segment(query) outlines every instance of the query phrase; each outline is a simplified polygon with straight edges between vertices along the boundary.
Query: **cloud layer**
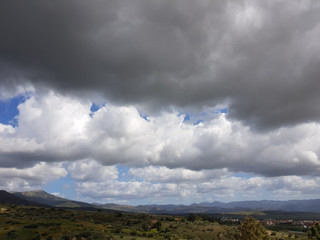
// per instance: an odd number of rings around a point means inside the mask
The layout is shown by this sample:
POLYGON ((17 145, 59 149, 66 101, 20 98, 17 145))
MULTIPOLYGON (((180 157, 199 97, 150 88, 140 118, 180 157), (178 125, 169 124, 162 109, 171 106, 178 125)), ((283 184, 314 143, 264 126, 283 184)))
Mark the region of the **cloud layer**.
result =
MULTIPOLYGON (((307 178, 296 176, 274 177, 271 178, 257 177, 244 178, 239 176, 233 176, 224 170, 219 171, 215 170, 192 171, 184 169, 171 169, 164 167, 148 167, 146 168, 131 168, 128 174, 134 176, 128 181, 124 181, 110 177, 102 177, 94 180, 78 182, 76 189, 81 197, 89 201, 104 201, 125 203, 122 201, 124 200, 138 204, 145 202, 143 199, 148 199, 148 202, 163 203, 174 202, 178 200, 178 203, 186 203, 218 200, 229 201, 232 199, 253 199, 252 195, 255 195, 254 199, 298 199, 302 196, 305 198, 314 198, 318 197, 320 179, 318 177, 314 178, 307 178)), ((95 172, 95 167, 91 168, 90 167, 78 172, 81 175, 84 171, 86 175, 95 172)), ((111 169, 110 173, 115 172, 111 169)))
POLYGON ((60 164, 53 164, 41 162, 31 167, 22 169, 14 168, 15 167, 9 168, 0 168, 0 188, 5 189, 11 191, 25 191, 29 190, 40 189, 47 183, 54 180, 58 179, 62 177, 66 177, 68 173, 64 167, 60 164))
POLYGON ((240 1, 182 1, 160 0, 151 2, 147 0, 129 1, 69 1, 57 1, 51 2, 38 0, 31 3, 15 1, 2 2, 0 9, 0 28, 3 36, 0 41, 0 52, 1 82, 6 85, 23 81, 31 82, 37 85, 54 87, 60 91, 77 93, 82 95, 97 91, 105 95, 109 100, 124 104, 128 102, 138 104, 147 111, 156 111, 170 106, 187 107, 191 110, 200 109, 205 105, 214 106, 228 102, 230 116, 260 130, 271 129, 283 126, 319 120, 319 65, 320 5, 315 1, 278 1, 258 2, 246 0, 240 1))
MULTIPOLYGON (((90 111, 90 103, 57 94, 51 91, 46 94, 34 95, 19 105, 18 127, 0 124, 0 142, 3 147, 0 151, 1 165, 9 167, 20 166, 30 166, 39 161, 54 162, 72 161, 90 158, 99 162, 103 165, 124 164, 130 166, 165 166, 171 168, 184 168, 193 170, 210 169, 227 169, 234 172, 245 172, 270 176, 293 175, 311 176, 319 174, 320 160, 320 148, 316 141, 320 138, 320 125, 316 123, 307 123, 298 125, 294 127, 285 127, 266 133, 257 133, 239 122, 231 120, 223 113, 208 113, 205 121, 196 125, 177 112, 166 112, 156 116, 142 117, 134 106, 118 106, 107 104, 95 112, 90 111)), ((167 173, 166 177, 170 178, 171 173, 167 173)))

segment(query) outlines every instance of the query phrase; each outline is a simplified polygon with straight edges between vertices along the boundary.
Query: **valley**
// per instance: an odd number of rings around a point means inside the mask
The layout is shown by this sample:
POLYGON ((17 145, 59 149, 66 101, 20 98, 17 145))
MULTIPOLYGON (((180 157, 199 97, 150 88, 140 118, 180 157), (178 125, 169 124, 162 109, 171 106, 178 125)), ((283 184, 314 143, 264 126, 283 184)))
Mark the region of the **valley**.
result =
POLYGON ((318 239, 312 233, 316 226, 320 226, 320 213, 316 211, 312 212, 294 211, 248 210, 247 206, 230 208, 219 208, 218 212, 213 212, 213 208, 207 212, 203 212, 208 206, 202 208, 195 204, 189 206, 177 205, 157 205, 135 206, 125 206, 113 204, 97 205, 60 198, 42 191, 37 191, 17 193, 10 193, 0 190, 0 239, 6 240, 13 239, 38 240, 85 240, 120 239, 134 240, 143 239, 166 239, 178 240, 197 239, 210 240, 214 239, 223 240, 241 239, 241 226, 249 219, 257 223, 265 233, 268 239, 272 240, 301 239, 318 239))

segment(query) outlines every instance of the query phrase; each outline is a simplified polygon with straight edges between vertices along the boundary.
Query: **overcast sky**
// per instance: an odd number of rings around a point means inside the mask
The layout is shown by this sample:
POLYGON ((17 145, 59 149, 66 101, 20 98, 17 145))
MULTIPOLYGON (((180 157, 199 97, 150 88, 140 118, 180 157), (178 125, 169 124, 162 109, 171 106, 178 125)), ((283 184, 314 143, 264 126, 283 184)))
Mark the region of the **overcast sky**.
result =
POLYGON ((25 1, 11 0, 0 2, 0 188, 11 191, 22 191, 42 189, 57 195, 79 200, 104 203, 109 202, 129 204, 154 203, 188 203, 219 200, 224 201, 270 199, 278 200, 320 198, 320 1, 279 0, 261 1, 229 0, 224 1, 204 0, 58 0, 54 1, 44 0, 25 1))

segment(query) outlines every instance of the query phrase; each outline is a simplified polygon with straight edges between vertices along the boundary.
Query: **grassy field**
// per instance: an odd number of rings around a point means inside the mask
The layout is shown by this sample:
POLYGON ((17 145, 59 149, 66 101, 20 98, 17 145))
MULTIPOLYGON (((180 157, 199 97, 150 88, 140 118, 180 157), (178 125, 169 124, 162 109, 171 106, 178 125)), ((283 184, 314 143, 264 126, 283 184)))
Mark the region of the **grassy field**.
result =
MULTIPOLYGON (((231 240, 236 239, 238 224, 222 224, 212 219, 207 219, 197 216, 191 220, 189 216, 174 216, 143 214, 112 212, 90 211, 68 210, 56 208, 22 207, 20 206, 7 205, 1 206, 0 219, 0 240, 10 239, 41 240, 79 240, 122 239, 132 240, 145 239, 202 239, 206 240, 219 239, 231 240)), ((307 235, 293 233, 282 231, 269 231, 270 239, 307 239, 307 235)))

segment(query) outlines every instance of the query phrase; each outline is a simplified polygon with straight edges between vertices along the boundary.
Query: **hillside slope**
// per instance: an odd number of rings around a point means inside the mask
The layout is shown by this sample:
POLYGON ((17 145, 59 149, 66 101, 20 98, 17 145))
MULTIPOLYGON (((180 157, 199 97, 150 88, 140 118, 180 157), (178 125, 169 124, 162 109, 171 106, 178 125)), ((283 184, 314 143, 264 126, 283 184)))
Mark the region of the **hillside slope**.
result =
POLYGON ((88 203, 77 201, 75 201, 55 196, 46 192, 42 190, 36 190, 36 191, 16 192, 13 193, 13 194, 26 200, 48 205, 54 207, 79 208, 96 208, 97 206, 88 203))
POLYGON ((25 199, 8 192, 4 191, 5 190, 0 190, 0 204, 14 204, 19 205, 32 206, 36 206, 47 207, 47 205, 31 201, 25 199))

